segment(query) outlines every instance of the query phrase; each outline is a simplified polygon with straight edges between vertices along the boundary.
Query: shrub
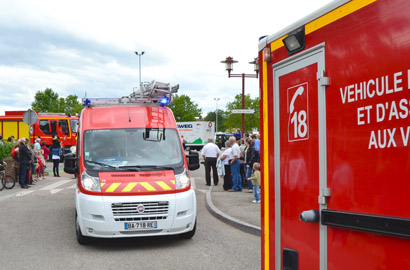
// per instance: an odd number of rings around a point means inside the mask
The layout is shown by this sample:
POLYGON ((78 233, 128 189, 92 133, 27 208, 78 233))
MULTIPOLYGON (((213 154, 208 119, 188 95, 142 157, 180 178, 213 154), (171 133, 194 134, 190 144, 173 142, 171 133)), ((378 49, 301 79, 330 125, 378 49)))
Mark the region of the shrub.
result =
POLYGON ((10 152, 11 154, 12 148, 17 144, 13 143, 9 143, 7 142, 2 145, 0 143, 0 159, 2 160, 7 157, 11 157, 10 152))

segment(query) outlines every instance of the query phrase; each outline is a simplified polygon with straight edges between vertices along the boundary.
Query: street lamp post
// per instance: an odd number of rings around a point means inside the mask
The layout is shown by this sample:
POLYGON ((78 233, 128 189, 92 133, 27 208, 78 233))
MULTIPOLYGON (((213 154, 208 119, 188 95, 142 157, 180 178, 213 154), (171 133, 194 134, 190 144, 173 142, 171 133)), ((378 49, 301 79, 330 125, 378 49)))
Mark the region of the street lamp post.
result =
MULTIPOLYGON (((232 74, 231 72, 233 69, 233 63, 237 63, 239 61, 234 60, 232 57, 228 57, 223 61, 220 62, 226 64, 226 69, 228 72, 228 78, 235 77, 241 77, 242 79, 242 109, 245 109, 245 100, 244 96, 245 90, 245 78, 258 78, 259 67, 258 62, 258 58, 255 58, 254 61, 248 63, 255 65, 254 66, 254 68, 255 74, 244 74, 246 73, 238 74, 232 74)), ((244 134, 244 128, 245 130, 244 123, 244 113, 242 113, 242 137, 244 134)))
POLYGON ((135 52, 135 53, 139 58, 139 84, 141 88, 141 56, 144 55, 145 52, 143 50, 141 53, 135 52))
POLYGON ((214 98, 214 99, 216 102, 216 132, 218 132, 218 100, 219 102, 220 98, 214 98))

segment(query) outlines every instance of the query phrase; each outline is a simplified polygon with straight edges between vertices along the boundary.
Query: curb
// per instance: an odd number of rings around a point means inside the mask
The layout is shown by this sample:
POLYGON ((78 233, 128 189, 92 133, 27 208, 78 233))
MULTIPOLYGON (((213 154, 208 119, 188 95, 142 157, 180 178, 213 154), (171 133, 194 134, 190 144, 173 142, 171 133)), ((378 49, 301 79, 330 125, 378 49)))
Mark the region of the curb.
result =
POLYGON ((211 193, 212 193, 213 186, 210 186, 206 194, 206 205, 211 214, 223 222, 228 224, 234 227, 247 233, 254 234, 252 235, 260 236, 261 234, 261 228, 257 226, 241 221, 224 213, 217 208, 215 206, 212 201, 212 197, 211 193))

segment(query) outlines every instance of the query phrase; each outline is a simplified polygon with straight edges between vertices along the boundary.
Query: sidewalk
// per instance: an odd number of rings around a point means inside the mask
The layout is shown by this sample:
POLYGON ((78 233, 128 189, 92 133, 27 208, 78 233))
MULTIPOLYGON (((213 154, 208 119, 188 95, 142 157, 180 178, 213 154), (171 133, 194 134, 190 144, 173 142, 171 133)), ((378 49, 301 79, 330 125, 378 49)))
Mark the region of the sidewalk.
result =
POLYGON ((224 191, 221 184, 217 186, 210 186, 206 195, 206 204, 209 211, 217 218, 224 222, 248 233, 260 236, 261 231, 260 227, 261 221, 261 204, 255 204, 251 202, 254 198, 253 193, 248 193, 246 188, 241 192, 228 192, 224 191))

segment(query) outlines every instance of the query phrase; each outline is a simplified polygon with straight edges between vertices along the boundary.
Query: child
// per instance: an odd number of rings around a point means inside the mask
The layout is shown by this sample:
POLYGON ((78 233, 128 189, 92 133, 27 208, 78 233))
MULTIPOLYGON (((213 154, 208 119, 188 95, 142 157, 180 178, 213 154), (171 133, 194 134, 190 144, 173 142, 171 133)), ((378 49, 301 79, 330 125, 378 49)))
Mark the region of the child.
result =
POLYGON ((252 201, 252 203, 260 203, 260 164, 256 162, 255 162, 253 166, 253 168, 254 172, 252 176, 247 179, 247 180, 251 180, 253 184, 253 188, 255 200, 252 201))
POLYGON ((43 154, 43 150, 41 149, 37 151, 36 151, 38 158, 38 164, 36 168, 37 173, 37 177, 40 181, 41 178, 44 179, 44 170, 45 162, 43 154))

